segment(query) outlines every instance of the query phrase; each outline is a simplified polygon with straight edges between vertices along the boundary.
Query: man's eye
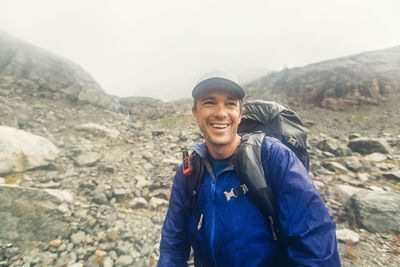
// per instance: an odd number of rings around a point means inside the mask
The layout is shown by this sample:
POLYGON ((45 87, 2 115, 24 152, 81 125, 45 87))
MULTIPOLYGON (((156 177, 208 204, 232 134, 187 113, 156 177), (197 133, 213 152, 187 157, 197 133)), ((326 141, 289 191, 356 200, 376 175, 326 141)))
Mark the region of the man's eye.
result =
POLYGON ((228 102, 227 105, 230 106, 237 106, 237 103, 235 102, 228 102))
POLYGON ((205 105, 211 105, 214 103, 211 101, 206 101, 202 103, 205 105))

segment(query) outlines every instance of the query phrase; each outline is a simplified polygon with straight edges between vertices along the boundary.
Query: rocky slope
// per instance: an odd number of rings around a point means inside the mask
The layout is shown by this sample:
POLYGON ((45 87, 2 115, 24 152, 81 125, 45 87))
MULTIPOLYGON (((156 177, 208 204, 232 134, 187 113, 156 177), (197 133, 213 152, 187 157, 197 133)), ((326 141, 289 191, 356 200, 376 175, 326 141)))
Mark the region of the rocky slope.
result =
MULTIPOLYGON (((173 175, 180 162, 182 151, 202 139, 191 117, 191 100, 184 100, 166 104, 155 100, 139 98, 114 99, 119 108, 107 108, 79 97, 69 98, 63 89, 38 91, 35 86, 17 87, 17 79, 9 72, 6 77, 14 82, 7 87, 2 85, 0 93, 0 222, 0 266, 155 266, 159 255, 160 232, 167 207, 173 175)), ((349 111, 333 111, 311 106, 296 110, 304 120, 309 131, 310 175, 324 200, 336 225, 342 266, 398 266, 400 262, 400 216, 398 208, 400 204, 400 99, 398 95, 386 100, 385 105, 352 107, 349 111)), ((105 94, 100 90, 97 95, 105 94)))
POLYGON ((313 64, 303 67, 294 68, 272 73, 254 82, 250 83, 247 87, 249 93, 265 99, 276 100, 290 104, 302 105, 311 103, 316 106, 337 110, 343 110, 355 105, 366 104, 376 104, 381 102, 382 98, 387 97, 393 93, 400 93, 400 46, 392 48, 358 54, 346 57, 329 60, 322 62, 313 64))

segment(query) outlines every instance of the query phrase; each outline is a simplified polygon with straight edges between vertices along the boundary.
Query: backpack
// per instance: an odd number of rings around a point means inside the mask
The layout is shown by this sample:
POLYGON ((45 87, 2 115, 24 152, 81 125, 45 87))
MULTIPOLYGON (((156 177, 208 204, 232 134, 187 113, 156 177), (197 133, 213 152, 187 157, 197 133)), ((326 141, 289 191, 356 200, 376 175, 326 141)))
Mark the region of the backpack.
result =
MULTIPOLYGON (((296 113, 275 102, 255 100, 247 102, 243 105, 244 111, 241 121, 238 127, 238 133, 242 138, 241 143, 236 150, 232 159, 235 171, 236 171, 241 182, 241 186, 232 190, 233 195, 245 194, 248 191, 251 197, 265 217, 268 218, 274 239, 277 240, 279 235, 278 218, 273 192, 268 184, 262 165, 261 150, 264 138, 273 137, 278 139, 295 153, 308 171, 309 167, 309 157, 306 148, 306 144, 307 134, 302 122, 296 113)), ((187 187, 188 199, 185 206, 192 212, 196 212, 196 205, 197 195, 204 178, 205 166, 210 164, 207 160, 203 160, 195 151, 189 156, 187 151, 183 152, 183 172, 187 177, 187 187)))

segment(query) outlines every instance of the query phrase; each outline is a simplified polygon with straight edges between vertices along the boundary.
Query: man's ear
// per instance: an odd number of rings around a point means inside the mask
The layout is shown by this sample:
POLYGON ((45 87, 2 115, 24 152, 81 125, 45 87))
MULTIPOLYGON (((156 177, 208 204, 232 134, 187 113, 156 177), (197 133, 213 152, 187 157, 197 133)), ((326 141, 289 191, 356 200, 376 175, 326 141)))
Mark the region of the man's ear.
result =
POLYGON ((192 114, 195 122, 198 123, 198 119, 197 116, 198 118, 198 113, 196 108, 194 107, 192 107, 192 114))

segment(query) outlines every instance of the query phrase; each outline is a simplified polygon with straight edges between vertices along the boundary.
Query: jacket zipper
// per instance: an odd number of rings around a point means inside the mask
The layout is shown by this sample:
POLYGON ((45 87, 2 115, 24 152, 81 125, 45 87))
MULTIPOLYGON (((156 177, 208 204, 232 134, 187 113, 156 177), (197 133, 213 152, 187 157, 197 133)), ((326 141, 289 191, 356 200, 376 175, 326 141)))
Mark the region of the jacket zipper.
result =
POLYGON ((214 243, 215 225, 215 205, 216 197, 216 179, 213 179, 211 186, 212 204, 212 219, 211 226, 210 241, 210 245, 211 255, 213 262, 214 266, 216 266, 216 261, 214 247, 214 243))

